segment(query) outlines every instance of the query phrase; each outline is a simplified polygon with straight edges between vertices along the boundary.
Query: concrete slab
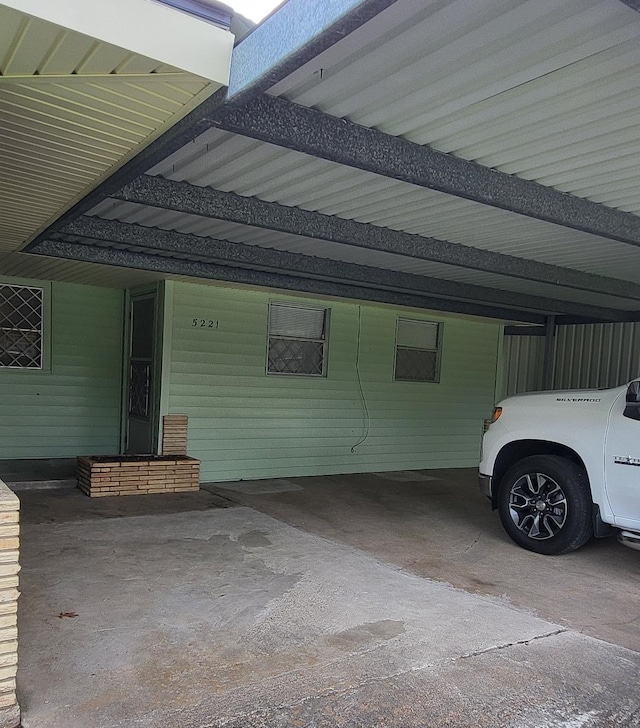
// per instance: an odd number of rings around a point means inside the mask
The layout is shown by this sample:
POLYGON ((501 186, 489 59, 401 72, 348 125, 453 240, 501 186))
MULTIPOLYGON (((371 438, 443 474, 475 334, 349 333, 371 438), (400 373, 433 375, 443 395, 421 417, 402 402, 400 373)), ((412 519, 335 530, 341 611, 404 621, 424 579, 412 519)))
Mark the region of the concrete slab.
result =
MULTIPOLYGON (((182 504, 187 511, 128 516, 126 510, 150 506, 152 500, 128 498, 97 505, 82 496, 51 499, 48 511, 42 506, 48 495, 39 494, 40 516, 24 516, 21 587, 19 688, 24 728, 130 728, 230 726, 504 726, 517 727, 640 725, 636 711, 640 654, 570 632, 496 598, 468 593, 400 568, 358 548, 298 529, 248 507, 213 508, 206 492, 182 504), (81 518, 82 503, 91 504, 87 518, 81 518), (42 522, 46 511, 53 522, 42 522)), ((299 491, 273 494, 269 498, 293 497, 299 491)))
POLYGON ((311 697, 296 704, 263 709, 228 722, 184 723, 185 728, 223 725, 227 728, 289 728, 293 726, 312 726, 316 728, 371 728, 381 726, 409 728, 606 728, 620 727, 633 728, 640 725, 634 680, 634 668, 628 665, 624 655, 612 655, 609 646, 567 631, 545 639, 455 660, 448 663, 363 682, 343 691, 311 697), (607 678, 603 685, 601 667, 594 670, 600 660, 607 660, 607 678))
POLYGON ((364 474, 292 479, 302 490, 278 494, 250 493, 251 481, 243 494, 229 490, 234 484, 214 484, 202 486, 237 502, 252 507, 304 530, 365 551, 422 577, 443 581, 470 592, 504 598, 513 604, 559 624, 640 652, 640 553, 621 546, 614 538, 594 541, 579 551, 559 557, 540 556, 516 547, 505 534, 495 513, 478 489, 476 470, 430 470, 415 472, 413 482, 407 479, 407 472, 389 473, 386 481, 377 474, 364 474), (428 476, 431 480, 421 480, 420 475, 428 476))

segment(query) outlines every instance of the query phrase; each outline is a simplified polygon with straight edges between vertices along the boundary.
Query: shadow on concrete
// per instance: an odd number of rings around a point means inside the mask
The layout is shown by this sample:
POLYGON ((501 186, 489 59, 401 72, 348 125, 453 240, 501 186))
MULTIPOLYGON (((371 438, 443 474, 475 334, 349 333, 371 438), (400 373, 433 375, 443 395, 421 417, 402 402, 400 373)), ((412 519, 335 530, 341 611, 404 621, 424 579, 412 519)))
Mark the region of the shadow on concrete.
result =
POLYGON ((167 514, 232 507, 234 503, 225 497, 202 490, 195 492, 133 496, 120 496, 91 499, 76 488, 59 488, 55 489, 15 490, 21 502, 21 520, 22 524, 59 523, 98 519, 167 514))

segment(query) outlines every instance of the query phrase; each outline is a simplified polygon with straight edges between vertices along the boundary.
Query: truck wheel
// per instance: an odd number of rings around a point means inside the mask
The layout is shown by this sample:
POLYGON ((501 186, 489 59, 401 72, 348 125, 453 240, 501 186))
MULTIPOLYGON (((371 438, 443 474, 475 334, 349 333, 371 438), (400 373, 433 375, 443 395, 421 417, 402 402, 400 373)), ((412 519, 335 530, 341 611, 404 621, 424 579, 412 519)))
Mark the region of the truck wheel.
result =
POLYGON ((528 550, 547 555, 558 555, 578 549, 592 537, 592 502, 586 475, 583 469, 570 460, 562 457, 550 455, 537 455, 525 458, 512 466, 501 480, 497 501, 501 522, 507 533, 516 544, 528 550))

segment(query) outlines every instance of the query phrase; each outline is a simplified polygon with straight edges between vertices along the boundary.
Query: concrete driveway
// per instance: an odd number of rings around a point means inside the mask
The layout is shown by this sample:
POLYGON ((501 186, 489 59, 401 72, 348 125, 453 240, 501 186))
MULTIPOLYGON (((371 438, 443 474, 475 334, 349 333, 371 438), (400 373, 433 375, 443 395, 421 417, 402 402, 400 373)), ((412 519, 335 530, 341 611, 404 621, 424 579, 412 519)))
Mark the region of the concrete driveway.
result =
POLYGON ((469 592, 498 597, 564 626, 640 652, 640 553, 619 545, 615 538, 595 540, 577 552, 559 557, 540 556, 516 547, 501 527, 497 513, 491 511, 487 499, 478 491, 476 471, 447 469, 253 482, 219 484, 204 486, 236 503, 253 507, 298 528, 362 550, 423 577, 443 581, 469 592))
POLYGON ((609 594, 627 585, 613 603, 630 614, 638 604, 640 555, 613 544, 598 544, 569 557, 542 560, 508 544, 477 494, 470 473, 445 471, 270 481, 210 486, 196 494, 91 500, 74 491, 22 494, 23 514, 19 686, 24 728, 58 728, 254 726, 481 726, 527 728, 614 726, 640 726, 637 687, 640 675, 640 654, 625 634, 635 635, 634 627, 614 624, 619 616, 610 610, 609 642, 581 634, 579 623, 595 618, 590 608, 593 569, 610 565, 609 594), (514 606, 522 597, 548 592, 538 605, 514 606), (573 601, 573 608, 554 619, 547 612, 573 601), (519 575, 522 590, 510 595, 502 586, 516 582, 519 575))

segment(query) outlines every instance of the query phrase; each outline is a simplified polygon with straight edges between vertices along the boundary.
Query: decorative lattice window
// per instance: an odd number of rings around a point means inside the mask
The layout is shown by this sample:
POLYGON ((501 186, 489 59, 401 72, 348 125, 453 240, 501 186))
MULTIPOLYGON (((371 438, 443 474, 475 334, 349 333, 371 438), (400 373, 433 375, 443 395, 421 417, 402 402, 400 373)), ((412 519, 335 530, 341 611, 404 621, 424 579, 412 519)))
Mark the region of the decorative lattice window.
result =
POLYGON ((439 382, 439 354, 441 334, 441 324, 408 319, 398 318, 397 325, 395 371, 395 380, 400 381, 433 382, 439 382))
POLYGON ((27 369, 41 369, 43 364, 43 288, 0 283, 0 367, 27 369))
POLYGON ((151 364, 143 361, 136 361, 132 360, 130 367, 129 408, 129 414, 142 418, 150 418, 151 396, 152 368, 151 364))
POLYGON ((328 315, 328 309, 306 307, 293 304, 271 303, 269 307, 269 336, 267 372, 271 374, 284 374, 314 376, 324 376, 326 367, 326 339, 328 315))

